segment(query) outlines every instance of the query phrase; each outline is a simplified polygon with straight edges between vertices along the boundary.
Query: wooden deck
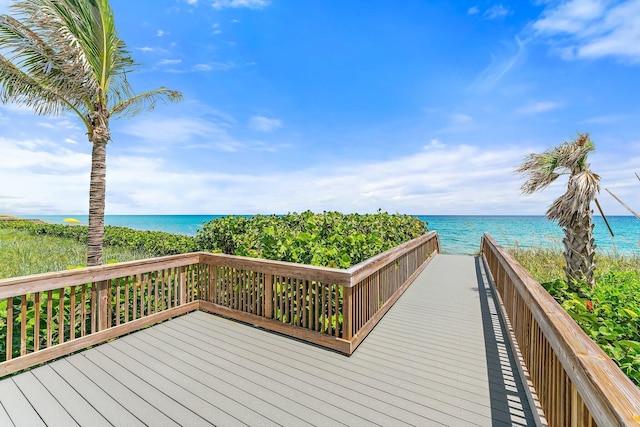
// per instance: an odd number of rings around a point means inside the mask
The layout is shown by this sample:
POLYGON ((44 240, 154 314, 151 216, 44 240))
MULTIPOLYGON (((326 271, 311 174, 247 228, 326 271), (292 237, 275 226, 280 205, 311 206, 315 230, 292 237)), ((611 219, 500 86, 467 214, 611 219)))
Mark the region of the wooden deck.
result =
POLYGON ((354 353, 349 357, 282 336, 201 312, 194 312, 0 381, 0 426, 73 425, 217 425, 221 426, 316 425, 383 425, 516 426, 535 425, 495 303, 486 282, 481 259, 467 256, 437 255, 354 353))

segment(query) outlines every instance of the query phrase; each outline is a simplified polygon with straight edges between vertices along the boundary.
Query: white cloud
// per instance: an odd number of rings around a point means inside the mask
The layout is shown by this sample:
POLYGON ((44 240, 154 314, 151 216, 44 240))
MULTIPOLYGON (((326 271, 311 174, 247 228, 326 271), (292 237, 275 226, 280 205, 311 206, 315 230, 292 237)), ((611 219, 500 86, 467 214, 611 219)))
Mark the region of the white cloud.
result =
POLYGON ((227 71, 236 68, 236 64, 232 62, 210 62, 212 63, 201 64, 197 64, 192 67, 192 71, 200 72, 213 71, 227 71))
POLYGON ((153 52, 154 50, 153 48, 145 46, 145 47, 137 48, 135 49, 145 52, 153 52))
MULTIPOLYGON (((156 131, 165 140, 157 140, 154 135, 147 136, 157 144, 149 154, 110 155, 108 159, 107 214, 183 213, 280 213, 310 209, 316 211, 373 212, 379 208, 392 212, 420 214, 542 214, 561 189, 557 188, 530 196, 521 196, 519 188, 523 180, 512 172, 528 153, 541 151, 541 147, 503 146, 489 149, 467 145, 452 145, 433 139, 416 152, 384 160, 329 162, 312 164, 305 168, 276 168, 266 173, 234 173, 232 168, 225 171, 179 167, 159 146, 170 139, 179 144, 185 143, 181 132, 163 128, 156 131)), ((89 153, 78 153, 47 140, 16 140, 0 138, 0 205, 5 213, 22 215, 83 213, 87 210, 90 157, 89 153)), ((640 170, 640 143, 632 154, 627 153, 624 160, 608 158, 603 161, 595 156, 591 160, 594 169, 603 176, 603 187, 609 187, 622 197, 632 201, 639 185, 632 172, 640 170)), ((201 122, 184 119, 181 129, 199 137, 212 133, 201 122)), ((603 195, 600 200, 608 215, 625 214, 625 210, 603 195)), ((165 118, 138 130, 142 133, 162 123, 165 118)))
POLYGON ((532 26, 537 36, 548 39, 552 45, 555 52, 565 59, 594 59, 606 57, 614 57, 634 62, 640 61, 640 1, 632 0, 613 2, 602 0, 572 0, 560 3, 553 2, 532 26))
POLYGON ((186 117, 163 117, 156 115, 143 118, 125 127, 122 132, 138 138, 156 150, 161 150, 178 145, 186 148, 195 146, 228 152, 233 152, 243 148, 244 144, 231 137, 228 132, 230 124, 219 120, 209 120, 186 117))
POLYGON ((508 52, 493 56, 490 65, 481 72, 471 86, 472 89, 479 92, 488 92, 495 88, 504 77, 514 68, 522 63, 526 56, 526 45, 519 37, 514 38, 515 43, 505 44, 505 47, 508 52))
POLYGON ((164 59, 157 63, 160 65, 173 65, 182 63, 182 60, 180 59, 164 59))
POLYGON ((158 38, 159 37, 162 37, 166 35, 171 34, 167 32, 162 30, 157 30, 156 34, 158 38))
POLYGON ((307 210, 338 210, 348 212, 372 212, 381 207, 386 210, 413 213, 463 213, 467 214, 496 213, 519 197, 519 180, 511 171, 524 155, 526 150, 508 147, 494 151, 486 151, 470 146, 447 146, 436 140, 415 154, 386 161, 356 162, 317 165, 304 169, 253 175, 249 174, 173 171, 159 159, 118 159, 112 161, 113 179, 109 181, 109 188, 121 194, 126 203, 116 208, 129 211, 123 213, 165 212, 167 204, 184 213, 193 212, 195 208, 207 212, 244 213, 277 213, 307 210))
POLYGON ((599 116, 592 117, 583 121, 582 123, 591 124, 610 124, 618 122, 625 119, 627 117, 623 115, 603 115, 599 116))
POLYGON ((197 5, 198 1, 199 0, 186 0, 186 3, 190 5, 197 5))
POLYGON ((28 115, 32 115, 34 114, 34 110, 27 106, 22 104, 10 103, 6 103, 8 104, 4 104, 0 105, 0 109, 2 109, 6 111, 15 113, 28 115))
POLYGON ((212 7, 216 9, 231 8, 240 8, 261 9, 271 4, 271 0, 216 0, 212 3, 212 7))
POLYGON ((476 6, 474 6, 469 8, 467 13, 470 15, 477 15, 479 12, 479 8, 476 6))
POLYGON ((483 16, 488 19, 496 19, 504 17, 512 13, 509 9, 504 7, 502 4, 496 4, 484 12, 483 16))
POLYGON ((542 14, 542 18, 537 21, 533 24, 533 28, 542 33, 578 33, 586 30, 590 23, 602 16, 605 10, 605 2, 598 0, 571 0, 560 3, 554 1, 552 6, 546 9, 542 14))
POLYGON ((461 113, 455 113, 451 115, 451 121, 455 124, 459 124, 468 123, 474 120, 471 116, 461 113))
POLYGON ((262 132, 270 132, 274 131, 278 129, 282 126, 282 122, 280 120, 266 117, 262 116, 252 116, 249 122, 249 127, 254 130, 262 132))
POLYGON ((82 191, 87 192, 90 166, 90 155, 73 151, 68 146, 62 146, 46 139, 33 139, 19 140, 0 137, 0 204, 4 211, 26 214, 30 213, 53 214, 64 211, 75 212, 89 205, 86 196, 82 199, 76 196, 82 191))
POLYGON ((542 113, 550 111, 559 108, 560 105, 558 103, 550 101, 532 101, 517 110, 518 113, 528 115, 533 115, 542 113))
MULTIPOLYGON (((180 74, 182 73, 197 72, 224 71, 227 71, 236 68, 236 64, 232 62, 228 62, 224 63, 220 62, 213 62, 209 63, 204 63, 196 64, 188 68, 173 68, 165 69, 164 71, 172 73, 176 73, 180 74)), ((174 65, 177 63, 173 63, 174 65)))

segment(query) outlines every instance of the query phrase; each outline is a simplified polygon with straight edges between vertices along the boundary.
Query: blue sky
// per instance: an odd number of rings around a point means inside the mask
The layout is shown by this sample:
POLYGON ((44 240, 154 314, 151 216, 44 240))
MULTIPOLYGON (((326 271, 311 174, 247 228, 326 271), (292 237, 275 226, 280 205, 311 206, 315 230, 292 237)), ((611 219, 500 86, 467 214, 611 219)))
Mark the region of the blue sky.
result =
MULTIPOLYGON (((575 137, 577 132, 590 132, 598 150, 590 157, 592 169, 603 177, 600 201, 608 215, 628 213, 604 191, 608 187, 638 210, 640 183, 633 173, 640 172, 640 24, 640 1, 579 0, 564 1, 368 0, 111 0, 120 34, 139 65, 128 77, 137 92, 164 86, 183 92, 185 99, 132 119, 112 121, 112 141, 108 147, 106 214, 230 214, 334 210, 365 213, 382 210, 411 214, 541 214, 562 191, 563 182, 539 194, 526 196, 519 193, 523 178, 512 172, 530 152, 539 152, 575 137)), ((74 116, 42 117, 16 105, 0 105, 0 213, 24 215, 87 214, 91 148, 78 120, 74 116)), ((0 11, 6 14, 9 1, 0 0, 0 11)))

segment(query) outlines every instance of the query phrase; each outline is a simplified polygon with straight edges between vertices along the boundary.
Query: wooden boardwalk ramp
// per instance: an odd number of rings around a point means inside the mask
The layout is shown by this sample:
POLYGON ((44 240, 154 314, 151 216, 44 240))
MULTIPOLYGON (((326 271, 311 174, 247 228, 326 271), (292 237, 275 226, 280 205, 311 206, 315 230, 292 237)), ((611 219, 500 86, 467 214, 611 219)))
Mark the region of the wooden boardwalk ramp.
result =
POLYGON ((194 312, 0 381, 0 426, 73 425, 182 425, 255 426, 286 425, 357 426, 378 425, 517 426, 534 425, 534 419, 509 346, 504 326, 487 283, 482 259, 469 256, 437 255, 353 354, 349 357, 282 336, 201 312, 194 312))

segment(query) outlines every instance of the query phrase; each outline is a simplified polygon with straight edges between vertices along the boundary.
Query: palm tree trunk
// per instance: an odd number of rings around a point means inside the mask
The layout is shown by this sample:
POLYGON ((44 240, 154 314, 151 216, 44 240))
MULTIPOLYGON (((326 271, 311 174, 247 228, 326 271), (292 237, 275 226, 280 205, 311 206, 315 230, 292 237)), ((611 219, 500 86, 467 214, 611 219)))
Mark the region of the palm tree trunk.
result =
POLYGON ((581 215, 571 226, 564 229, 565 235, 563 241, 565 248, 565 256, 566 264, 565 271, 569 285, 572 281, 585 282, 593 288, 595 284, 594 272, 595 268, 595 242, 593 236, 592 210, 589 210, 581 215))
POLYGON ((102 265, 104 226, 105 197, 106 189, 106 141, 93 141, 92 160, 90 183, 89 208, 88 243, 88 251, 87 266, 102 265))

